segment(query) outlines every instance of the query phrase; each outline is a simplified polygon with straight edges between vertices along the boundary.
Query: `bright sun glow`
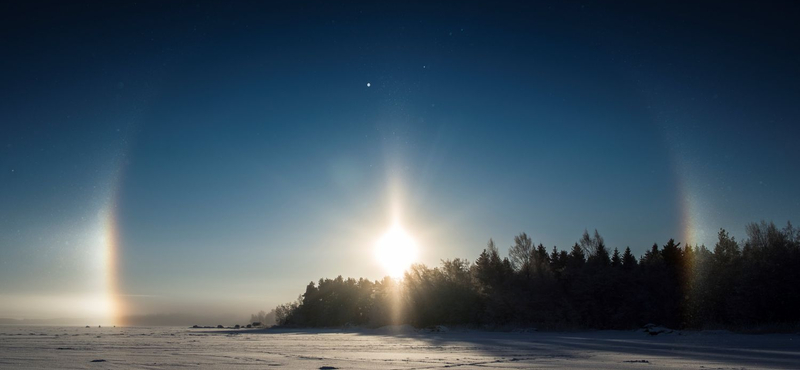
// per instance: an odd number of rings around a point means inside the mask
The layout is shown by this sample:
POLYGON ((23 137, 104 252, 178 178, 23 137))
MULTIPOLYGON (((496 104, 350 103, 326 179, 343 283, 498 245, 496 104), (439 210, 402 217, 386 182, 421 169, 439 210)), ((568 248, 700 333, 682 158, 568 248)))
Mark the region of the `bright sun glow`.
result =
POLYGON ((416 260, 418 252, 417 245, 410 235, 398 225, 395 225, 385 233, 376 243, 376 256, 378 260, 383 266, 391 277, 400 278, 403 274, 416 260))

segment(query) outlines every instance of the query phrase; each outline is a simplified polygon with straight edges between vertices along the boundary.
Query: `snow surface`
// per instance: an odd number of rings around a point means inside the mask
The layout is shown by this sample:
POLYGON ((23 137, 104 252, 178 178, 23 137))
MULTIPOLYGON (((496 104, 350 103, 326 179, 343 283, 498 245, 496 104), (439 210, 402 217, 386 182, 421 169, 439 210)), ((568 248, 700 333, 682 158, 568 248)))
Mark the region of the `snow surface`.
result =
POLYGON ((605 331, 585 332, 484 332, 453 329, 439 332, 421 332, 402 327, 376 330, 253 330, 193 329, 170 327, 135 328, 29 327, 0 326, 0 368, 124 369, 184 368, 233 369, 436 369, 440 368, 481 369, 491 368, 510 369, 552 368, 633 369, 679 368, 683 369, 800 368, 800 334, 746 335, 716 332, 685 332, 653 336, 642 332, 605 331))

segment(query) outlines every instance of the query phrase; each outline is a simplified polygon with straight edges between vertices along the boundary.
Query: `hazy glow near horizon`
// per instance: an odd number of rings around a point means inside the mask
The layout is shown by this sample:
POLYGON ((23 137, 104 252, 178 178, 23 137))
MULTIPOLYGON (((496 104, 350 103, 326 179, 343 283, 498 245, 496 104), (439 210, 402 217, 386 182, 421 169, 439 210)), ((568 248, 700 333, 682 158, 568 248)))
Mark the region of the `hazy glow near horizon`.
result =
POLYGON ((376 242, 375 251, 377 259, 391 277, 398 278, 416 261, 418 254, 418 247, 415 241, 399 224, 395 224, 376 242))

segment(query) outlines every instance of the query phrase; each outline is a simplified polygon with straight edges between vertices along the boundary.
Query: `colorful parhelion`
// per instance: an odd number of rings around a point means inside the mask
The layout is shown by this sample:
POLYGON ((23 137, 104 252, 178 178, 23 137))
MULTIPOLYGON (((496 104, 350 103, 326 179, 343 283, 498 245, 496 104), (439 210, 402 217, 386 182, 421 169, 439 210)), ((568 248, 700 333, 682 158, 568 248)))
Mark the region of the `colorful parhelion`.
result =
POLYGON ((121 188, 127 150, 129 141, 126 136, 123 140, 122 147, 113 160, 112 169, 106 189, 107 189, 99 215, 100 242, 98 248, 101 266, 99 279, 101 279, 100 302, 96 303, 102 306, 103 320, 110 325, 124 325, 123 317, 126 311, 123 296, 120 292, 120 241, 118 215, 119 209, 119 196, 121 188))

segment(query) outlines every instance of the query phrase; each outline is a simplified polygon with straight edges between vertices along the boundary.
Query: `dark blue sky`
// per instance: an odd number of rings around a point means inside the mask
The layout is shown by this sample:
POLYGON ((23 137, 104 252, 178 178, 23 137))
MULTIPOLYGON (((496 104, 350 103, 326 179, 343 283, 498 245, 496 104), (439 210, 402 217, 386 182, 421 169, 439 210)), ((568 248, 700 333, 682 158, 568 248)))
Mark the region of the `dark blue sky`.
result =
POLYGON ((389 225, 392 202, 402 206, 404 227, 420 242, 420 261, 434 266, 442 258, 476 258, 491 236, 505 250, 518 232, 527 231, 537 243, 568 249, 585 229, 598 229, 612 248, 630 246, 636 254, 669 239, 712 246, 720 226, 742 238, 745 222, 771 219, 779 224, 800 219, 798 128, 800 117, 800 11, 792 2, 740 5, 724 2, 687 6, 664 3, 533 2, 525 4, 338 2, 305 3, 287 2, 141 2, 126 4, 98 2, 90 5, 35 3, 1 5, 0 26, 0 264, 0 316, 54 316, 50 310, 30 311, 31 305, 70 299, 71 315, 81 315, 82 299, 108 288, 125 298, 130 312, 169 312, 200 303, 209 309, 248 312, 293 299, 309 280, 340 275, 379 278, 384 272, 371 255, 372 244, 389 225), (114 244, 113 264, 103 250, 114 244))

